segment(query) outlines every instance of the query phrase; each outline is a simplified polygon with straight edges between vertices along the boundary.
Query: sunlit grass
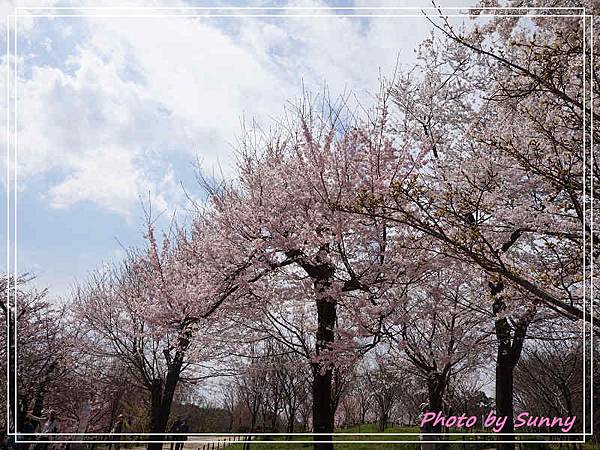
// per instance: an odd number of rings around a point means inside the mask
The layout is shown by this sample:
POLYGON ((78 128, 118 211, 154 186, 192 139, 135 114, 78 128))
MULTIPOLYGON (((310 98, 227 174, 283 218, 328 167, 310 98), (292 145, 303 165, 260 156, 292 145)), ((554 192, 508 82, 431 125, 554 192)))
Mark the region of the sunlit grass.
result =
MULTIPOLYGON (((412 450, 420 450, 420 443, 401 443, 377 444, 368 441, 412 441, 419 440, 419 435, 399 436, 390 433, 418 433, 418 427, 408 427, 390 426, 383 431, 390 436, 381 435, 373 436, 358 436, 334 435, 334 441, 352 441, 354 442, 334 443, 334 450, 369 450, 373 449, 412 450)), ((251 442, 250 449, 255 450, 291 450, 310 449, 314 445, 303 441, 311 441, 313 436, 260 436, 251 442), (264 440, 275 441, 286 441, 280 444, 260 442, 264 440)), ((489 450, 497 448, 494 443, 481 442, 482 437, 463 435, 452 436, 451 440, 463 441, 478 440, 477 442, 437 444, 437 450, 489 450)), ((358 433, 378 433, 377 424, 369 423, 337 430, 335 432, 358 433)), ((559 444, 528 444, 522 443, 519 450, 554 450, 559 448, 559 444)), ((582 448, 586 450, 600 450, 600 445, 588 443, 582 448)), ((243 443, 237 443, 226 448, 232 450, 243 450, 243 443)), ((532 436, 531 440, 540 440, 539 437, 532 436)), ((494 436, 488 438, 493 441, 494 436)))

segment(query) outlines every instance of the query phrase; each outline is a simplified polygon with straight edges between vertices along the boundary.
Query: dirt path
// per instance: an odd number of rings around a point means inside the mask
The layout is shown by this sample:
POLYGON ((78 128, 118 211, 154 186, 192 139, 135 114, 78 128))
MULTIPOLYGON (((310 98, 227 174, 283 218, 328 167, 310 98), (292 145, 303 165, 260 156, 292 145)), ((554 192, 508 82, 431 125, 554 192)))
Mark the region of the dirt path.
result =
MULTIPOLYGON (((189 436, 189 440, 200 441, 207 441, 205 442, 186 442, 183 447, 183 450, 216 450, 225 448, 234 443, 235 443, 245 440, 241 437, 237 436, 214 436, 200 435, 198 436, 189 436)), ((128 447, 127 450, 146 450, 146 446, 137 446, 135 447, 128 447)), ((163 450, 171 450, 171 443, 167 443, 163 445, 163 450)), ((174 450, 174 444, 172 449, 174 450)))

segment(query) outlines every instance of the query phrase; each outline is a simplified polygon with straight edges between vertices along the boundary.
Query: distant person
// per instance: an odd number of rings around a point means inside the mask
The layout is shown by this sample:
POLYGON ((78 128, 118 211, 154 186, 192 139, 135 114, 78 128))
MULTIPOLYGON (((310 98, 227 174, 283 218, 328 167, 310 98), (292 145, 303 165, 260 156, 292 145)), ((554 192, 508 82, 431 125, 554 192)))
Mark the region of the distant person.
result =
MULTIPOLYGON (((38 417, 31 414, 27 416, 41 424, 39 432, 41 434, 48 434, 59 433, 58 417, 54 410, 50 410, 46 417, 38 417)), ((37 450, 46 450, 49 448, 49 444, 44 442, 36 444, 34 448, 37 450)), ((53 438, 50 436, 46 437, 40 436, 41 440, 50 440, 53 438)))
MULTIPOLYGON (((37 425, 32 419, 31 417, 27 416, 22 426, 21 432, 25 434, 26 433, 34 433, 37 425)), ((17 447, 21 450, 29 450, 31 444, 27 443, 20 443, 17 447)), ((22 440, 31 440, 33 436, 22 436, 22 440)))
POLYGON ((31 417, 27 416, 23 424, 22 429, 22 433, 34 433, 37 423, 34 422, 31 417))
MULTIPOLYGON (((178 437, 174 434, 179 433, 180 428, 183 421, 182 421, 181 417, 177 416, 176 420, 174 421, 169 430, 169 433, 173 433, 170 437, 172 441, 176 441, 178 437)), ((174 443, 176 442, 171 442, 170 446, 170 450, 172 450, 176 449, 178 444, 174 443)))
POLYGON ((182 450, 184 446, 184 443, 187 439, 187 433, 189 433, 190 429, 187 420, 187 418, 183 418, 183 419, 180 423, 178 433, 179 431, 180 435, 178 435, 176 440, 179 441, 175 446, 175 450, 182 450))

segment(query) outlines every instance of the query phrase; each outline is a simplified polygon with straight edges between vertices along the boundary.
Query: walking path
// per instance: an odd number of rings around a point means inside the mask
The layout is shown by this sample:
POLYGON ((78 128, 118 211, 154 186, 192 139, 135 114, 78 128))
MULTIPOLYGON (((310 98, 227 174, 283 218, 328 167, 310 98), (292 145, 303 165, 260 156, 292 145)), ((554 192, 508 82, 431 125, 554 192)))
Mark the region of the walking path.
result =
MULTIPOLYGON (((244 438, 239 436, 221 436, 193 435, 189 435, 188 438, 195 441, 206 441, 206 443, 200 442, 185 442, 182 450, 216 450, 225 448, 236 442, 236 443, 244 440, 244 438)), ((146 450, 146 446, 127 447, 127 450, 146 450)), ((163 446, 163 450, 171 450, 171 444, 166 442, 163 446)))

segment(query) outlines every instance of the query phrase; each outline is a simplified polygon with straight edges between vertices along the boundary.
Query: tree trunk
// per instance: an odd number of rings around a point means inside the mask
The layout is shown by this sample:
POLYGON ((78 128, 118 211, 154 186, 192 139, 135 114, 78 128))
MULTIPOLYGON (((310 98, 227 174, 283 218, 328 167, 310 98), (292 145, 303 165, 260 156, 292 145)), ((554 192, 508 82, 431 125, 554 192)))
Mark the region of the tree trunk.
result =
POLYGON ((33 415, 38 416, 38 417, 42 415, 44 400, 45 394, 45 390, 43 386, 38 389, 38 390, 36 394, 34 403, 33 408, 33 415))
MULTIPOLYGON (((165 433, 170 413, 175 392, 180 376, 186 351, 190 343, 190 330, 182 330, 179 336, 177 349, 172 359, 168 350, 164 350, 168 368, 165 380, 159 379, 152 380, 150 392, 151 396, 151 414, 150 433, 165 433)), ((148 443, 147 450, 161 450, 163 443, 169 437, 156 434, 150 436, 150 440, 161 442, 148 443)))
MULTIPOLYGON (((165 414, 163 407, 163 383, 161 379, 154 379, 152 385, 150 394, 151 398, 150 427, 150 433, 165 433, 168 419, 168 414, 165 414)), ((147 450, 162 450, 162 442, 152 442, 147 444, 147 450)), ((156 441, 164 440, 166 437, 159 435, 151 435, 149 440, 156 441)))
MULTIPOLYGON (((446 384, 445 377, 438 373, 433 373, 429 378, 427 382, 428 388, 429 410, 431 412, 443 412, 443 400, 446 384)), ((437 433, 443 432, 440 424, 437 425, 432 427, 432 432, 437 433)))
POLYGON ((388 421, 388 413, 383 407, 380 411, 380 417, 378 423, 378 431, 380 432, 384 432, 386 427, 387 427, 388 421))
MULTIPOLYGON (((178 382, 181 365, 175 365, 170 367, 164 384, 160 379, 154 381, 151 391, 151 412, 150 433, 165 433, 170 413, 175 390, 178 382)), ((154 442, 147 445, 147 450, 162 450, 162 442, 154 442)), ((149 436, 151 441, 165 441, 170 437, 157 434, 149 436)))
POLYGON ((296 414, 296 408, 292 405, 288 405, 289 416, 287 418, 287 425, 286 427, 287 433, 293 433, 294 431, 295 422, 296 414))
MULTIPOLYGON (((507 421, 501 433, 514 433, 514 426, 513 387, 513 368, 512 361, 506 358, 502 358, 500 354, 501 350, 499 345, 498 350, 498 360, 495 373, 496 377, 495 395, 496 399, 496 412, 497 416, 503 416, 507 417, 507 421)), ((505 443, 498 446, 499 450, 510 450, 514 449, 514 444, 505 443)), ((514 440, 514 434, 502 435, 503 440, 514 440)))
MULTIPOLYGON (((17 423, 17 431, 22 431, 22 427, 25 421, 28 410, 29 409, 30 399, 24 396, 19 395, 17 405, 16 417, 17 423)), ((14 405, 14 400, 9 402, 10 406, 14 405)), ((12 416, 12 411, 8 414, 12 416)), ((9 394, 9 399, 11 400, 9 394)))
MULTIPOLYGON (((334 427, 334 413, 332 405, 332 387, 333 371, 331 367, 324 367, 319 363, 313 363, 313 383, 312 387, 313 399, 313 432, 318 433, 333 433, 334 427)), ((334 300, 327 297, 317 299, 318 326, 316 334, 317 344, 316 342, 317 355, 328 348, 334 340, 334 330, 336 318, 336 306, 334 300)), ((315 450, 333 450, 333 443, 331 442, 313 444, 315 450)), ((315 440, 332 441, 332 435, 315 436, 315 440)))
MULTIPOLYGON (((441 374, 436 372, 437 373, 431 373, 427 381, 429 406, 428 411, 436 413, 439 412, 443 412, 443 399, 447 382, 447 377, 445 372, 441 374)), ((439 439, 439 436, 432 434, 422 434, 422 439, 430 441, 435 441, 439 439)), ((443 432, 441 424, 436 425, 431 425, 430 433, 439 433, 443 432)), ((431 448, 440 448, 438 444, 433 444, 431 448)))
MULTIPOLYGON (((501 280, 496 283, 489 282, 491 294, 494 299, 493 312, 496 317, 495 324, 495 330, 497 341, 497 356, 495 376, 496 383, 495 388, 496 416, 508 418, 502 430, 502 440, 514 440, 514 408, 513 404, 514 386, 514 370, 520 358, 528 326, 532 319, 535 312, 534 308, 522 318, 514 321, 514 330, 507 317, 503 315, 507 307, 501 294, 505 287, 501 280)), ((514 450, 516 446, 512 443, 502 443, 497 445, 497 450, 514 450)))
MULTIPOLYGON (((329 292, 335 270, 329 259, 329 244, 323 244, 313 261, 302 260, 300 264, 313 281, 313 288, 316 301, 317 311, 316 352, 317 357, 330 349, 335 337, 336 313, 336 302, 329 292)), ((312 406, 313 418, 313 433, 333 433, 334 427, 333 386, 333 370, 330 364, 325 366, 318 360, 312 364, 313 379, 312 386, 313 402, 312 406)), ((327 434, 313 437, 316 439, 328 442, 314 444, 314 450, 333 450, 332 435, 327 434)))
POLYGON ((277 422, 278 416, 277 412, 279 411, 278 408, 276 410, 275 408, 271 418, 271 431, 278 431, 277 428, 277 422))
POLYGON ((367 414, 366 407, 365 409, 362 405, 361 407, 360 412, 360 425, 364 424, 366 420, 366 412, 367 414))

